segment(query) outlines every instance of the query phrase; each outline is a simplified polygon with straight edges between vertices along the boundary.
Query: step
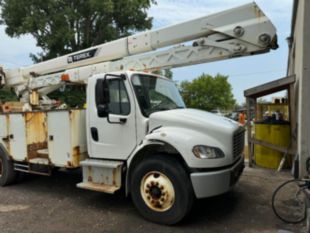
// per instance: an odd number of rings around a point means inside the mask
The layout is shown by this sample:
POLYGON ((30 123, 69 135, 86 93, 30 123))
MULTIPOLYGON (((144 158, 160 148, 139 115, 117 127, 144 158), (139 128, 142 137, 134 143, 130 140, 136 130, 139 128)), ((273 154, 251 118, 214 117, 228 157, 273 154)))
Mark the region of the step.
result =
POLYGON ((88 159, 79 163, 82 167, 83 177, 83 182, 78 184, 77 183, 77 187, 96 191, 109 193, 113 193, 117 190, 120 189, 121 185, 122 169, 124 162, 120 161, 105 160, 93 159, 88 159))
POLYGON ((34 164, 45 165, 49 165, 49 159, 43 158, 41 158, 37 157, 39 158, 34 158, 29 160, 29 163, 34 164))
POLYGON ((95 191, 107 193, 112 194, 116 191, 120 189, 120 187, 114 186, 113 185, 97 184, 90 182, 80 182, 82 183, 78 183, 77 186, 78 188, 90 190, 95 191))
POLYGON ((48 159, 39 158, 35 158, 30 160, 34 163, 27 163, 27 164, 15 162, 14 165, 14 170, 17 171, 21 172, 34 174, 46 176, 50 176, 51 174, 51 169, 48 165, 50 164, 45 162, 48 159), (47 169, 42 171, 42 169, 34 168, 33 165, 38 165, 42 168, 47 169))
POLYGON ((93 159, 86 159, 88 160, 81 161, 80 164, 82 166, 92 166, 97 167, 112 168, 116 168, 124 164, 123 163, 122 161, 103 160, 93 159))
POLYGON ((37 150, 37 153, 45 155, 48 155, 49 153, 48 149, 46 147, 45 149, 41 149, 37 150))

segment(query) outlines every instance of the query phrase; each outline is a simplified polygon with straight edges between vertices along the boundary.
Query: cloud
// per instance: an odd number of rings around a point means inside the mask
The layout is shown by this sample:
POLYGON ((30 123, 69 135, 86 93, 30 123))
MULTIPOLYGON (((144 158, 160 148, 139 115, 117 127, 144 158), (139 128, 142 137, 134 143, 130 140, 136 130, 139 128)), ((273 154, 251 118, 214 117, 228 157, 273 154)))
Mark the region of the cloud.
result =
MULTIPOLYGON (((154 19, 154 27, 161 27, 206 15, 218 12, 250 2, 249 0, 171 0, 157 0, 158 4, 151 7, 148 12, 154 19)), ((0 64, 2 64, 9 68, 18 67, 31 64, 32 62, 28 55, 31 53, 37 53, 42 50, 36 46, 36 42, 32 36, 22 36, 18 38, 11 38, 6 35, 4 26, 0 26, 0 64)), ((256 0, 257 4, 261 7, 266 14, 272 21, 278 29, 278 33, 282 40, 289 35, 290 31, 291 10, 292 6, 292 0, 256 0)))
MULTIPOLYGON (((157 5, 153 5, 148 14, 154 18, 154 27, 161 27, 180 22, 190 19, 197 18, 197 17, 214 13, 249 3, 251 1, 245 0, 176 0, 157 0, 157 5)), ((290 24, 292 4, 292 0, 257 0, 256 2, 276 26, 282 32, 288 33, 290 24)))
POLYGON ((0 26, 0 64, 4 65, 9 68, 22 66, 23 65, 31 64, 32 62, 29 56, 30 53, 37 53, 41 51, 41 49, 40 48, 36 46, 36 42, 34 38, 30 35, 22 36, 18 38, 12 38, 8 37, 5 33, 5 26, 0 26))

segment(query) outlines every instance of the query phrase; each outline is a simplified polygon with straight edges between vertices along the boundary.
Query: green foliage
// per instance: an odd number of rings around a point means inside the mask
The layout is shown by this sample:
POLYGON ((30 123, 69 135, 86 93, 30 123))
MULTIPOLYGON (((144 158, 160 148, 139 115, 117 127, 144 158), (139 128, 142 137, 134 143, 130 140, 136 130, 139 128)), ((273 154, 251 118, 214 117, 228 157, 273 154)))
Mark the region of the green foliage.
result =
POLYGON ((4 89, 0 89, 0 104, 1 102, 4 103, 8 101, 17 101, 17 97, 14 92, 13 92, 8 88, 2 88, 4 89))
POLYGON ((172 80, 173 78, 173 71, 172 73, 171 69, 164 69, 162 70, 157 70, 152 72, 152 73, 163 76, 167 78, 172 80))
MULTIPOLYGON (((37 40, 37 46, 41 47, 43 52, 39 54, 31 54, 33 61, 38 62, 56 57, 120 38, 131 34, 135 32, 151 28, 153 19, 147 16, 147 11, 150 7, 152 3, 156 4, 156 0, 0 0, 1 14, 0 24, 6 25, 6 33, 12 37, 18 37, 26 34, 30 34, 37 40)), ((55 91, 48 96, 53 99, 57 99, 65 103, 71 107, 82 106, 86 101, 85 92, 78 88, 67 87, 65 92, 55 91)), ((11 100, 11 95, 7 91, 0 92, 0 96, 3 101, 11 100)))
POLYGON ((86 102, 86 90, 85 86, 76 86, 72 85, 74 86, 66 86, 64 90, 63 91, 59 90, 57 90, 49 94, 48 95, 49 98, 60 101, 62 105, 64 103, 71 108, 82 108, 86 102))
POLYGON ((12 37, 18 37, 25 34, 31 34, 37 40, 37 46, 42 47, 43 53, 30 55, 35 62, 52 58, 89 47, 120 38, 128 35, 134 32, 151 28, 153 19, 147 16, 147 11, 152 3, 156 4, 155 0, 57 0, 0 0, 0 7, 2 8, 0 24, 6 24, 6 33, 12 37))
POLYGON ((210 111, 214 109, 229 110, 234 108, 236 102, 233 96, 232 92, 232 88, 228 81, 228 76, 225 76, 218 74, 214 77, 206 74, 202 74, 201 76, 191 81, 193 82, 185 81, 181 82, 180 86, 182 95, 187 106, 187 107, 200 109, 210 111))

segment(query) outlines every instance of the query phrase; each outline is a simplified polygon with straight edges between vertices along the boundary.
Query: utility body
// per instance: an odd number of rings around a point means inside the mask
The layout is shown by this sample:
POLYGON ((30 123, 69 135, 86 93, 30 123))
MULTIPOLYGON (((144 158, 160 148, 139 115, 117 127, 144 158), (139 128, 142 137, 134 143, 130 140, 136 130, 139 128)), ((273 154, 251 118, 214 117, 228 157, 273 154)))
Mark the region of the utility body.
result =
POLYGON ((19 171, 43 175, 51 175, 54 167, 71 169, 82 167, 83 179, 76 187, 102 192, 113 193, 124 187, 126 194, 131 195, 135 205, 142 215, 152 221, 164 224, 175 224, 185 217, 191 208, 194 198, 203 198, 218 195, 229 191, 237 181, 244 168, 243 148, 244 144, 244 130, 237 122, 201 110, 187 109, 174 82, 166 78, 146 72, 158 69, 177 67, 263 53, 277 47, 275 27, 254 2, 237 8, 164 28, 145 32, 27 67, 12 70, 4 69, 0 74, 2 84, 13 87, 22 102, 31 104, 31 111, 0 113, 0 184, 4 186, 13 183, 19 171), (87 109, 77 109, 55 110, 47 94, 68 82, 87 84, 87 109), (159 48, 168 49, 150 52, 159 48))

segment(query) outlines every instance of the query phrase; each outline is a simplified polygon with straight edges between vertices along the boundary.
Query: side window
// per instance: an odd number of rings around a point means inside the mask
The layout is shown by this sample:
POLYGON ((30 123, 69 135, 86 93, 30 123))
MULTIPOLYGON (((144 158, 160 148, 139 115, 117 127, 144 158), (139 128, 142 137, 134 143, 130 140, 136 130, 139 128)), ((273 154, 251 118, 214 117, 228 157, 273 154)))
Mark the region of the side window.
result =
POLYGON ((124 81, 120 79, 110 79, 109 81, 108 79, 109 93, 109 101, 108 105, 109 113, 119 115, 128 115, 130 112, 130 105, 128 96, 124 83, 124 81))

